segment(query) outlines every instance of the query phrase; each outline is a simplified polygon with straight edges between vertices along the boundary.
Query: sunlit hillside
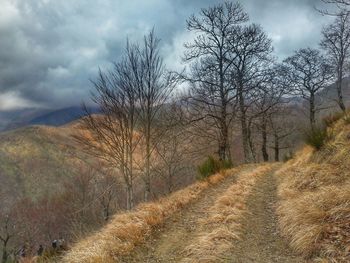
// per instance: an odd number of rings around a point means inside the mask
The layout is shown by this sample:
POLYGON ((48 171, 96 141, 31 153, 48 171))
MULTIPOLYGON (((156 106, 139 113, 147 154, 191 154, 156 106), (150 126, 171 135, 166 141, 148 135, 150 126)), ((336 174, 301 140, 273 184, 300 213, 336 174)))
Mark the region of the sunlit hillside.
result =
POLYGON ((72 130, 69 126, 56 128, 45 126, 32 126, 11 131, 0 134, 0 173, 2 185, 10 195, 18 197, 20 196, 33 198, 37 198, 41 197, 45 194, 53 194, 59 192, 63 183, 65 182, 67 176, 71 176, 78 172, 79 160, 84 156, 77 145, 73 142, 73 138, 71 136, 72 130))
POLYGON ((278 195, 280 199, 278 208, 279 222, 282 232, 289 241, 294 249, 306 257, 310 257, 323 262, 348 262, 350 257, 350 249, 349 245, 350 235, 350 178, 349 174, 350 166, 350 119, 347 115, 329 127, 327 143, 318 151, 308 147, 295 154, 295 158, 284 165, 278 173, 279 179, 278 195))

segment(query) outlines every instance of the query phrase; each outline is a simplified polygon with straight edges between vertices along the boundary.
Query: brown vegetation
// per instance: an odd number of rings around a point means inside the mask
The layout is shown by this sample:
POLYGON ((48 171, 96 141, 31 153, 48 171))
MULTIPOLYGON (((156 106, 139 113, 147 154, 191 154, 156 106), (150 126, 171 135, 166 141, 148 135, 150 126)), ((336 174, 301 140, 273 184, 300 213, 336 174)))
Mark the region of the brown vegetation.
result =
POLYGON ((118 262, 119 258, 128 254, 139 244, 143 242, 151 234, 154 227, 163 223, 165 219, 173 214, 187 204, 195 200, 206 189, 211 185, 220 183, 226 176, 234 174, 239 168, 227 172, 216 174, 204 181, 197 182, 186 188, 173 193, 167 198, 163 198, 156 202, 147 203, 139 205, 135 210, 117 215, 112 219, 109 224, 100 231, 76 244, 71 251, 67 253, 63 259, 63 262, 69 262, 73 263, 82 262, 118 262))
POLYGON ((280 199, 278 209, 280 227, 283 233, 290 241, 293 248, 306 257, 318 260, 328 260, 331 262, 348 262, 350 255, 350 249, 349 245, 350 237, 350 178, 348 172, 350 168, 350 147, 349 143, 350 135, 350 126, 346 125, 346 121, 342 119, 333 125, 333 129, 338 132, 321 150, 316 152, 312 148, 307 147, 297 154, 295 159, 288 162, 278 173, 280 182, 278 194, 280 199))
POLYGON ((220 258, 221 255, 231 249, 234 241, 240 238, 241 225, 241 221, 247 210, 245 204, 248 196, 251 192, 258 178, 270 171, 275 165, 267 164, 259 167, 252 172, 247 171, 240 176, 237 182, 230 187, 217 199, 215 203, 210 209, 210 215, 199 222, 202 224, 202 232, 195 237, 192 245, 188 247, 185 252, 187 256, 184 258, 183 262, 217 262, 220 258))

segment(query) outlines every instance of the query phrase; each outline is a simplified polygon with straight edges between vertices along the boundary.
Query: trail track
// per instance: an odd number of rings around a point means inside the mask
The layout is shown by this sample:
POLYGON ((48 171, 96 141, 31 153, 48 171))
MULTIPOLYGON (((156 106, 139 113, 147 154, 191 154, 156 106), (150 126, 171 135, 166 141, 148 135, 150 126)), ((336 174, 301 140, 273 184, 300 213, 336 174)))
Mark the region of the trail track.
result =
MULTIPOLYGON (((304 261, 292 252, 289 248, 286 242, 279 234, 277 228, 277 219, 275 214, 276 196, 276 184, 273 172, 269 172, 259 178, 252 192, 246 202, 248 213, 245 213, 242 223, 242 230, 241 239, 232 243, 232 249, 228 251, 218 259, 214 261, 202 260, 199 262, 221 262, 244 263, 256 262, 259 263, 277 262, 292 263, 300 263, 304 261)), ((199 221, 210 216, 210 209, 218 198, 231 186, 236 183, 237 179, 244 173, 249 173, 255 168, 251 166, 246 168, 238 174, 228 177, 221 183, 208 189, 194 202, 181 211, 170 218, 166 222, 163 226, 156 230, 154 235, 144 244, 136 249, 130 256, 124 258, 122 262, 143 262, 147 263, 164 262, 181 262, 185 257, 184 252, 186 248, 194 243, 199 233, 204 231, 199 221)))
POLYGON ((267 262, 299 263, 304 262, 302 258, 296 255, 292 252, 287 243, 279 234, 277 224, 277 217, 275 213, 276 201, 277 201, 276 192, 276 181, 273 173, 268 173, 258 181, 251 196, 247 199, 247 204, 249 211, 242 223, 243 229, 242 240, 235 242, 233 246, 234 248, 226 257, 228 260, 224 262, 241 263, 249 263, 254 262, 269 263, 267 262))

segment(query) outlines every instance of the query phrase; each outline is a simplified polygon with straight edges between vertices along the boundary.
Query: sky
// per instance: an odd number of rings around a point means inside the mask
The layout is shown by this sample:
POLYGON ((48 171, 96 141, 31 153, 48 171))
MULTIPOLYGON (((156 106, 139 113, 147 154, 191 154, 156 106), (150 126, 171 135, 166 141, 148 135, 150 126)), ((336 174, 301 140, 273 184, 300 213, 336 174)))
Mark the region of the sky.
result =
MULTIPOLYGON (((201 9, 224 1, 217 0, 66 0, 0 0, 0 112, 29 108, 61 108, 80 104, 84 101, 88 101, 92 86, 90 80, 95 78, 99 67, 107 70, 113 61, 117 61, 128 38, 133 41, 138 41, 154 27, 157 34, 161 41, 161 52, 168 68, 175 70, 183 68, 181 57, 184 51, 183 44, 191 40, 192 35, 186 31, 186 19, 192 14, 198 13, 201 9)), ((315 10, 315 6, 320 7, 321 0, 241 0, 241 4, 249 15, 252 22, 261 24, 264 29, 273 41, 275 55, 282 59, 292 54, 294 50, 308 46, 317 47, 320 39, 322 26, 330 21, 329 17, 322 16, 315 10)))

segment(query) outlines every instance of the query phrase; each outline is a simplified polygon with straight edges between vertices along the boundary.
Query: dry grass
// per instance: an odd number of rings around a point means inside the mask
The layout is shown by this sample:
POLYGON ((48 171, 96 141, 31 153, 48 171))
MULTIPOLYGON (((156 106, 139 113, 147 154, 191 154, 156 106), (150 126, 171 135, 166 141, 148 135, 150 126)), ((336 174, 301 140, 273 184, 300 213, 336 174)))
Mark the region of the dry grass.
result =
POLYGON ((250 172, 243 173, 239 178, 237 182, 230 187, 217 199, 215 203, 210 209, 209 217, 199 221, 200 227, 203 230, 194 239, 193 244, 186 248, 184 252, 186 256, 183 260, 183 262, 217 262, 220 260, 220 256, 231 248, 233 244, 232 242, 240 238, 241 221, 247 211, 245 204, 248 196, 251 192, 258 178, 270 171, 273 167, 273 165, 270 164, 261 166, 250 172))
POLYGON ((118 262, 121 257, 127 255, 139 244, 145 241, 150 235, 155 227, 161 225, 167 218, 186 205, 198 198, 203 191, 212 185, 218 184, 227 177, 236 173, 243 167, 238 167, 209 177, 207 181, 203 181, 197 182, 192 185, 156 202, 142 204, 132 211, 117 215, 100 231, 75 244, 71 250, 63 257, 62 262, 69 263, 101 263, 118 262))
POLYGON ((278 208, 279 222, 282 233, 289 239, 292 247, 304 256, 317 262, 350 262, 350 256, 350 133, 350 129, 345 120, 341 120, 333 125, 334 137, 320 152, 315 152, 308 147, 296 155, 296 159, 290 161, 278 172, 279 180, 278 196, 280 200, 278 208))

